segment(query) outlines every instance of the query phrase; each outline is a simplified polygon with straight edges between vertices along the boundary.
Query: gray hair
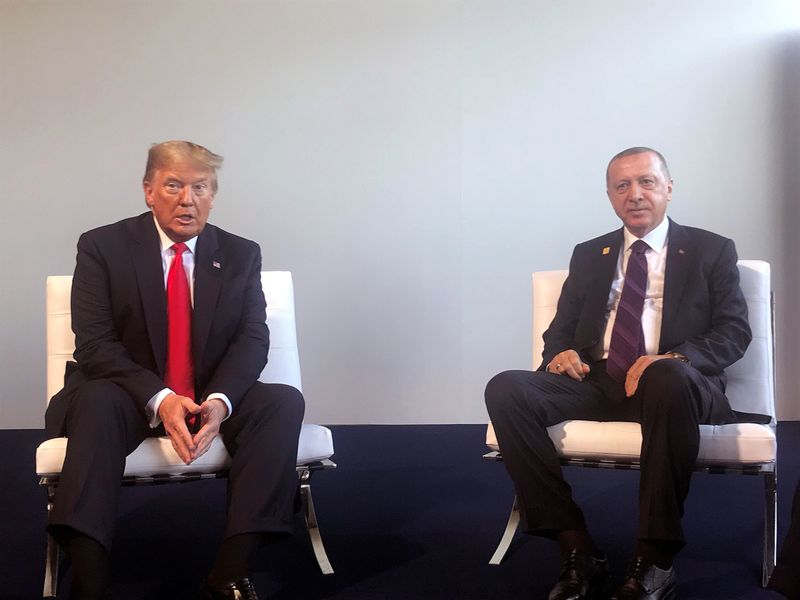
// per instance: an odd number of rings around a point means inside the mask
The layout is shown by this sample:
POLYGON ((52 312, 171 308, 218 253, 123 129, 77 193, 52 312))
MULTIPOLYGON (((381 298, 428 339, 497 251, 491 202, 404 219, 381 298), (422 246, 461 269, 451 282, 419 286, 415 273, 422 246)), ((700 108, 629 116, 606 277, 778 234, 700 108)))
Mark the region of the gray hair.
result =
POLYGON ((659 161, 661 169, 667 181, 671 180, 671 176, 665 159, 661 153, 649 147, 632 147, 618 153, 609 161, 606 172, 606 180, 608 183, 610 168, 613 162, 624 157, 634 155, 645 153, 650 153, 657 157, 659 161))

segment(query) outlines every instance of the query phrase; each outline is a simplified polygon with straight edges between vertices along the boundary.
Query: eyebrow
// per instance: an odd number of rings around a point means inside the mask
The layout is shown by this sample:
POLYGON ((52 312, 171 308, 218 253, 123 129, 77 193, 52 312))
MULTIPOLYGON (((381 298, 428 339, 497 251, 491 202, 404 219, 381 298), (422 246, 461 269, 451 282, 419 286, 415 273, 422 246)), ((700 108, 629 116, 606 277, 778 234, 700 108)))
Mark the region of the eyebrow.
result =
POLYGON ((633 178, 631 177, 624 177, 619 179, 611 180, 615 183, 628 182, 634 179, 639 180, 645 178, 657 178, 657 175, 653 172, 647 173, 639 175, 633 178))
MULTIPOLYGON (((169 182, 175 181, 184 184, 188 183, 179 177, 173 174, 168 174, 166 177, 166 181, 169 182)), ((188 181, 189 185, 194 185, 200 183, 207 183, 210 181, 209 177, 204 177, 199 179, 197 179, 189 182, 188 181)))

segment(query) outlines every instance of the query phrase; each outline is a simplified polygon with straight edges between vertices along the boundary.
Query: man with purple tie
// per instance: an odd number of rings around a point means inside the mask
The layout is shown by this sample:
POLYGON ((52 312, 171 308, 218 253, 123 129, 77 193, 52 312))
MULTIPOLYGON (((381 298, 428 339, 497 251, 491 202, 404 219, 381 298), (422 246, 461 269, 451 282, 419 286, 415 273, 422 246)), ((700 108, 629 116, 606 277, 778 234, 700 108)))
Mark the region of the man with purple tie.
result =
POLYGON ((549 600, 578 600, 606 597, 613 590, 605 554, 598 548, 562 474, 556 451, 546 428, 569 419, 640 422, 642 441, 638 532, 632 559, 624 579, 610 597, 615 600, 675 599, 675 575, 671 560, 685 543, 681 519, 699 446, 699 424, 737 422, 748 418, 732 411, 725 395, 725 369, 743 355, 751 339, 746 303, 740 288, 734 241, 704 230, 679 225, 665 216, 674 187, 665 158, 653 149, 635 146, 617 154, 609 162, 606 174, 607 197, 624 227, 576 246, 553 320, 544 335, 543 361, 537 371, 504 371, 486 385, 486 404, 507 469, 515 484, 524 531, 558 541, 564 566, 549 600))

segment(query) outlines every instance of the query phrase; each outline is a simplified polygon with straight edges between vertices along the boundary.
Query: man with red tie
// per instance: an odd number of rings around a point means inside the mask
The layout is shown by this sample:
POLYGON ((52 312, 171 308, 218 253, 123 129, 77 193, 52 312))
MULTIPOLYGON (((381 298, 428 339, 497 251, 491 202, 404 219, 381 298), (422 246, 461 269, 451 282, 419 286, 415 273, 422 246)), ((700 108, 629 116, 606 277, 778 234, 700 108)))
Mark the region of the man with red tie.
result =
POLYGON ((200 599, 258 598, 249 578, 249 561, 256 547, 293 531, 293 512, 297 483, 295 460, 304 404, 301 392, 289 386, 257 382, 267 359, 269 344, 265 302, 260 283, 261 259, 259 245, 206 223, 217 192, 217 173, 223 158, 198 145, 184 140, 156 144, 150 149, 143 185, 148 212, 83 234, 79 241, 72 291, 72 323, 76 338, 75 362, 68 365, 65 386, 51 401, 45 418, 49 437, 67 436, 70 442, 48 528, 71 556, 73 570, 72 599, 110 598, 108 562, 125 457, 150 435, 168 435, 177 454, 188 465, 205 452, 220 433, 231 456, 226 525, 218 556, 200 591, 200 599))
POLYGON ((615 155, 606 168, 607 197, 624 227, 576 246, 553 321, 544 335, 543 361, 537 371, 507 371, 496 376, 486 385, 486 403, 508 471, 515 484, 524 531, 557 540, 564 565, 549 600, 577 600, 607 597, 611 589, 608 563, 590 535, 582 513, 564 479, 554 445, 546 428, 569 419, 640 422, 642 430, 639 524, 633 557, 624 580, 610 596, 615 600, 671 600, 676 594, 672 558, 684 544, 681 519, 699 446, 699 423, 733 423, 752 417, 733 412, 725 396, 725 369, 743 355, 751 339, 745 300, 740 288, 735 246, 731 240, 701 229, 681 226, 665 216, 674 188, 664 156, 650 148, 634 147, 615 155))

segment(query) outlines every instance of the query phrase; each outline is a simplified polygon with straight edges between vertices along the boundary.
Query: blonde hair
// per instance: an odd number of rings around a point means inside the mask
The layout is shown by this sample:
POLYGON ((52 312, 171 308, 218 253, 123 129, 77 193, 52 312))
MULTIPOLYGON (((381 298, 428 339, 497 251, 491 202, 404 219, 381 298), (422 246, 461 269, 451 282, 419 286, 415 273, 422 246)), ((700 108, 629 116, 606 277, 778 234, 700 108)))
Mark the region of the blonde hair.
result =
POLYGON ((194 162, 213 173, 212 189, 216 194, 217 188, 217 181, 216 172, 223 164, 223 157, 214 153, 202 146, 188 141, 175 140, 154 144, 149 148, 146 170, 142 182, 149 182, 157 170, 165 168, 179 160, 186 159, 194 162))

